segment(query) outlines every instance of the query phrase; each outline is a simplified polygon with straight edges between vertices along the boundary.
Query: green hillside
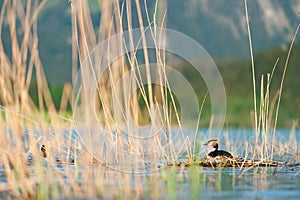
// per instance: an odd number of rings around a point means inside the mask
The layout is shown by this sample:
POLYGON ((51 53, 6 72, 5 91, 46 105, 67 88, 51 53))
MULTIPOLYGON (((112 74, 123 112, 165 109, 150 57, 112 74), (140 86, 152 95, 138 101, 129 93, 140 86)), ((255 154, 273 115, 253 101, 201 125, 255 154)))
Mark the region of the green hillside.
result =
MULTIPOLYGON (((227 119, 228 123, 235 126, 242 125, 249 126, 250 118, 250 110, 253 109, 253 91, 250 60, 235 60, 233 61, 219 61, 218 64, 220 70, 223 76, 228 100, 227 119)), ((300 44, 294 46, 288 65, 284 82, 280 108, 278 125, 281 127, 291 127, 292 120, 300 118, 300 96, 299 91, 300 81, 299 77, 300 67, 300 44)), ((255 55, 256 79, 257 95, 260 96, 260 89, 261 75, 265 75, 265 86, 267 81, 266 76, 267 73, 271 73, 278 57, 279 61, 276 67, 271 84, 271 101, 275 94, 279 89, 288 50, 280 48, 274 48, 267 51, 260 52, 255 55)))
MULTIPOLYGON (((250 113, 254 110, 253 103, 253 90, 251 68, 251 63, 249 59, 231 59, 229 60, 218 60, 216 63, 221 73, 225 86, 227 98, 227 113, 226 122, 229 127, 251 127, 251 122, 250 113)), ((291 127, 292 120, 300 118, 300 99, 299 88, 300 84, 299 73, 300 59, 298 55, 300 55, 300 44, 294 46, 289 62, 283 86, 283 94, 281 100, 281 104, 279 112, 279 116, 278 127, 291 127)), ((261 75, 265 75, 264 85, 266 86, 267 78, 266 80, 267 73, 271 73, 277 58, 279 58, 279 61, 275 70, 271 84, 271 102, 280 86, 281 79, 288 50, 280 48, 274 48, 266 51, 258 52, 255 56, 257 98, 258 106, 260 101, 260 89, 261 75)), ((192 85, 197 93, 199 98, 199 102, 201 102, 207 89, 200 75, 196 76, 197 72, 187 63, 183 63, 175 67, 182 72, 192 85)), ((202 114, 202 125, 207 127, 210 117, 210 109, 209 98, 202 114)))
MULTIPOLYGON (((226 126, 233 127, 251 127, 251 121, 250 114, 253 109, 253 91, 250 60, 246 59, 237 59, 233 60, 223 60, 215 61, 222 75, 225 86, 227 98, 227 109, 226 126)), ((298 44, 294 46, 289 62, 283 87, 283 92, 279 114, 278 126, 281 127, 290 128, 293 120, 300 118, 300 95, 299 91, 300 83, 299 75, 300 57, 300 45, 298 44)), ((260 83, 261 75, 267 76, 265 75, 271 72, 278 57, 280 59, 275 70, 271 85, 271 100, 279 88, 287 53, 287 49, 278 48, 274 48, 267 51, 263 51, 255 54, 256 78, 258 103, 259 107, 260 83)), ((196 71, 187 63, 183 63, 175 66, 189 81, 198 95, 199 101, 201 103, 207 90, 205 84, 200 75, 195 76, 196 71)), ((202 114, 202 118, 200 126, 207 127, 210 119, 210 108, 209 99, 207 99, 202 114)), ((59 85, 51 83, 50 86, 56 106, 58 107, 60 101, 62 89, 62 85, 59 85)), ((31 94, 35 96, 34 89, 35 87, 33 83, 31 94)))

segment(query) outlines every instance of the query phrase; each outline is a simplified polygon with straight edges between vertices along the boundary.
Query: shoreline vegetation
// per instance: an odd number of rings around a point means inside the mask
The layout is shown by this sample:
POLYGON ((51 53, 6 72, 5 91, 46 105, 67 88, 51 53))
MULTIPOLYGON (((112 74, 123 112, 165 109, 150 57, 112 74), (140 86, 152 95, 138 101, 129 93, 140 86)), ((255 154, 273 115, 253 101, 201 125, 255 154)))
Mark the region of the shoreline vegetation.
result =
MULTIPOLYGON (((252 128, 250 112, 253 109, 253 94, 250 93, 251 89, 251 80, 249 68, 250 64, 250 60, 246 59, 231 59, 229 60, 216 60, 216 64, 218 67, 222 76, 225 85, 227 96, 227 102, 226 125, 231 128, 252 128)), ((300 63, 300 58, 296 55, 300 54, 300 44, 295 44, 291 57, 288 72, 284 84, 282 103, 280 107, 280 119, 277 126, 279 128, 290 128, 300 115, 300 96, 298 92, 297 74, 300 63)), ((272 66, 276 61, 276 59, 280 59, 274 76, 270 93, 274 96, 280 84, 280 73, 283 67, 284 56, 287 52, 287 50, 280 47, 270 49, 260 52, 254 55, 257 66, 262 66, 257 69, 257 74, 266 74, 272 71, 272 66)), ((50 83, 49 86, 51 96, 56 109, 66 111, 67 116, 71 115, 72 110, 70 102, 66 102, 66 95, 71 99, 71 94, 72 86, 68 82, 66 85, 60 84, 50 83)), ((200 75, 195 77, 195 71, 186 61, 175 65, 173 67, 183 74, 190 82, 195 91, 202 91, 207 89, 200 75)), ((204 128, 209 126, 210 114, 210 106, 209 99, 203 108, 202 121, 199 127, 204 128)), ((37 107, 38 103, 37 85, 35 78, 31 82, 29 89, 29 94, 37 107)), ((203 92, 198 92, 198 102, 202 101, 203 92)), ((145 102, 142 102, 141 109, 145 111, 146 107, 145 102)), ((259 83, 257 83, 256 87, 259 87, 259 83)))
MULTIPOLYGON (((124 81, 120 93, 126 103, 130 97, 130 105, 121 102, 121 117, 125 119, 126 129, 117 123, 111 104, 113 97, 112 93, 118 80, 131 69, 138 69, 133 76, 138 77, 140 62, 144 61, 147 79, 152 79, 149 70, 149 54, 153 54, 160 69, 157 81, 162 81, 166 74, 165 70, 167 53, 160 49, 148 53, 145 37, 141 37, 142 50, 137 53, 131 45, 132 50, 113 61, 97 83, 94 96, 89 96, 89 76, 84 76, 84 70, 76 92, 71 84, 65 84, 61 93, 59 88, 49 87, 39 54, 38 16, 46 4, 46 0, 25 1, 17 0, 4 0, 0 14, 0 34, 4 24, 8 24, 12 52, 10 57, 3 47, 3 38, 0 36, 0 95, 1 101, 0 130, 0 197, 27 199, 32 198, 44 199, 73 198, 111 198, 115 199, 166 198, 175 199, 177 184, 187 181, 190 185, 191 195, 199 194, 209 179, 209 175, 203 172, 207 168, 215 170, 218 176, 214 181, 217 192, 222 190, 222 164, 232 172, 232 185, 236 184, 236 174, 240 178, 255 167, 253 177, 262 174, 266 176, 274 175, 283 168, 296 167, 291 170, 294 176, 300 174, 298 142, 294 133, 298 126, 296 118, 290 127, 291 131, 288 141, 278 141, 276 137, 280 116, 280 107, 286 94, 283 86, 289 64, 297 57, 293 54, 294 40, 298 32, 298 26, 290 47, 283 57, 283 69, 277 66, 280 61, 276 58, 270 71, 261 73, 258 69, 258 63, 254 64, 249 21, 247 11, 247 1, 245 0, 245 14, 248 27, 251 62, 246 70, 250 85, 248 93, 252 94, 250 103, 254 109, 249 110, 249 121, 254 131, 251 144, 248 139, 237 146, 236 142, 225 137, 224 142, 228 150, 243 148, 243 154, 235 160, 219 161, 213 160, 202 162, 208 165, 198 166, 202 161, 199 155, 206 152, 203 147, 203 135, 198 133, 199 127, 206 124, 202 119, 208 109, 202 106, 209 102, 206 91, 199 97, 201 104, 197 126, 193 130, 193 137, 186 136, 183 131, 178 102, 174 94, 161 83, 156 85, 144 85, 136 77, 136 82, 124 81), (148 132, 159 129, 162 123, 164 128, 145 142, 130 124, 131 120, 140 126, 152 122, 148 132), (157 168, 162 163, 179 163, 180 167, 157 168), (126 91, 130 91, 127 87, 139 85, 139 90, 133 92, 129 98, 126 91), (279 70, 279 85, 272 85, 279 70), (273 159, 288 155, 282 163, 273 159), (144 60, 139 60, 136 54, 140 54, 144 60), (186 168, 191 159, 193 164, 186 168), (172 134, 175 128, 176 138, 172 134), (90 114, 95 114, 95 120, 90 114), (156 185, 158 181, 162 186, 156 185), (58 104, 55 99, 60 99, 58 104), (184 174, 188 177, 185 181, 184 174), (260 168, 265 167, 265 171, 260 168)), ((89 53, 101 42, 115 34, 124 32, 123 22, 129 30, 132 26, 132 4, 136 4, 137 14, 141 32, 146 28, 153 30, 159 26, 165 27, 165 9, 159 9, 157 1, 154 13, 148 13, 147 7, 141 7, 140 1, 125 1, 121 6, 119 1, 103 1, 100 8, 102 15, 99 30, 95 30, 87 1, 69 0, 72 25, 72 78, 75 79, 79 63, 85 60, 92 61, 89 53)), ((116 44, 109 44, 105 49, 108 56, 113 46, 122 48, 123 42, 116 44)), ((242 96, 245 88, 236 88, 238 83, 231 87, 225 82, 229 89, 228 94, 233 90, 239 90, 242 96)), ((232 116, 242 109, 228 108, 232 116)), ((210 138, 213 131, 208 127, 206 137, 210 138)), ((224 67, 224 73, 235 75, 230 70, 226 72, 224 67)))

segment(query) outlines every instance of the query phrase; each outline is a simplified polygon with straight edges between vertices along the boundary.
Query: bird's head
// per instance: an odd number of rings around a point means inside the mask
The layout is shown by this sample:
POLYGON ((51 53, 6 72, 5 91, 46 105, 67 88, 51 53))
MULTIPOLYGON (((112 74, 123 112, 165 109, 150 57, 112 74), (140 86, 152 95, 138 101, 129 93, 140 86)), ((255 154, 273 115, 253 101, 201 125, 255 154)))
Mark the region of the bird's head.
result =
POLYGON ((211 146, 217 150, 218 148, 218 140, 216 139, 212 139, 208 141, 203 145, 207 145, 211 146))
POLYGON ((46 152, 46 148, 44 144, 42 145, 41 146, 41 150, 42 152, 46 152))

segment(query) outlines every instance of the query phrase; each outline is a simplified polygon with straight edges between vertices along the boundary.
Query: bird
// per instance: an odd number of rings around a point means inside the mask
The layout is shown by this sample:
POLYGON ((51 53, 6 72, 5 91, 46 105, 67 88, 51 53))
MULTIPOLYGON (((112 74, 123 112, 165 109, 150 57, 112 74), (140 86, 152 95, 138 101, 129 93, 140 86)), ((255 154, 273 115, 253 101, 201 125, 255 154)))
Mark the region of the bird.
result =
MULTIPOLYGON (((41 151, 41 156, 46 159, 47 158, 47 154, 45 145, 43 144, 42 144, 40 149, 41 151)), ((62 167, 63 161, 56 157, 55 158, 55 162, 57 166, 58 167, 62 167)))
POLYGON ((218 140, 216 139, 212 139, 208 141, 203 145, 211 145, 214 149, 215 147, 215 150, 208 153, 209 158, 210 157, 213 157, 214 158, 219 156, 229 158, 233 158, 233 155, 232 157, 231 153, 228 152, 223 150, 218 150, 218 140))
POLYGON ((42 144, 41 147, 41 155, 43 158, 47 158, 46 148, 44 144, 42 144))

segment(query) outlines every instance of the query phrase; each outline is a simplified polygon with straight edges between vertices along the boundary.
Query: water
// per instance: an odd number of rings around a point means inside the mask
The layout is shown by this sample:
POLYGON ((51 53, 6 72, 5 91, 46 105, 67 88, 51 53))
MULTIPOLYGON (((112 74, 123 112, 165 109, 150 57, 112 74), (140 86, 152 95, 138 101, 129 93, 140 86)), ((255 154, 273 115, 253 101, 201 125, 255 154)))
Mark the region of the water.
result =
MULTIPOLYGON (((103 192, 100 196, 88 193, 80 193, 80 197, 100 197, 106 199, 128 197, 127 193, 131 193, 129 197, 146 199, 150 198, 157 199, 235 199, 299 199, 300 195, 300 182, 299 167, 289 168, 255 168, 246 171, 239 175, 240 169, 229 168, 220 170, 214 170, 205 168, 197 167, 181 169, 165 168, 154 174, 134 175, 135 174, 126 175, 100 167, 96 167, 93 175, 102 179, 95 180, 91 177, 87 179, 83 177, 85 172, 84 170, 80 170, 80 177, 75 181, 84 188, 96 187, 100 180, 103 192), (128 180, 123 177, 128 176, 128 180)), ((64 178, 64 184, 74 184, 72 179, 64 178)), ((67 170, 60 170, 60 173, 68 173, 67 170)), ((56 179, 53 182, 62 180, 56 179)), ((74 172, 71 169, 69 172, 74 172)))
MULTIPOLYGON (((281 170, 273 168, 256 168, 243 173, 242 175, 239 175, 239 169, 224 169, 220 172, 221 171, 204 170, 201 172, 205 174, 203 184, 199 184, 200 188, 196 194, 190 195, 186 195, 190 197, 196 196, 197 198, 208 199, 284 199, 299 199, 300 195, 300 176, 295 174, 294 172, 289 172, 290 170, 285 171, 286 169, 281 170)), ((187 184, 186 187, 187 189, 192 187, 192 184, 187 184)), ((300 170, 299 168, 295 169, 296 170, 300 170)), ((186 196, 183 193, 182 196, 186 196)))
MULTIPOLYGON (((214 169, 194 166, 192 167, 162 167, 152 171, 147 171, 144 173, 133 173, 134 170, 125 172, 116 167, 102 166, 96 166, 88 167, 81 164, 77 166, 72 165, 68 165, 60 167, 51 167, 46 161, 42 164, 45 173, 55 174, 46 180, 42 180, 41 184, 48 184, 47 187, 51 187, 51 184, 61 184, 65 190, 58 195, 62 198, 101 198, 108 199, 115 198, 138 199, 247 199, 300 199, 300 167, 266 167, 244 168, 234 168, 214 169), (77 193, 73 193, 75 188, 78 189, 77 193)), ((251 146, 254 141, 254 133, 250 130, 230 130, 224 133, 219 137, 221 148, 230 151, 234 150, 234 155, 244 156, 246 150, 242 145, 246 143, 251 146)), ((294 144, 294 147, 284 146, 286 155, 278 156, 281 162, 287 162, 300 163, 299 151, 300 131, 278 130, 275 136, 275 140, 278 145, 294 144)), ((4 186, 8 186, 8 181, 5 176, 6 173, 4 169, 0 168, 0 185, 4 186)), ((35 174, 36 170, 34 166, 27 166, 33 180, 40 180, 35 174)), ((200 130, 199 135, 205 140, 211 137, 207 134, 207 130, 200 130)), ((4 197, 8 194, 1 190, 0 197, 4 197)), ((200 154, 204 154, 208 152, 204 149, 200 154)))
POLYGON ((101 198, 108 199, 115 197, 117 192, 118 197, 127 197, 126 192, 131 194, 130 198, 145 199, 223 199, 299 199, 300 195, 300 184, 299 167, 289 168, 255 168, 242 172, 237 168, 231 168, 215 170, 199 167, 193 167, 191 168, 165 168, 153 174, 148 173, 143 175, 138 175, 134 174, 128 175, 129 181, 127 182, 120 178, 120 174, 112 171, 107 171, 103 172, 103 169, 96 170, 96 174, 103 178, 103 193, 101 198))

